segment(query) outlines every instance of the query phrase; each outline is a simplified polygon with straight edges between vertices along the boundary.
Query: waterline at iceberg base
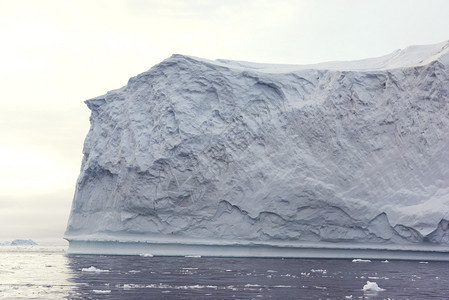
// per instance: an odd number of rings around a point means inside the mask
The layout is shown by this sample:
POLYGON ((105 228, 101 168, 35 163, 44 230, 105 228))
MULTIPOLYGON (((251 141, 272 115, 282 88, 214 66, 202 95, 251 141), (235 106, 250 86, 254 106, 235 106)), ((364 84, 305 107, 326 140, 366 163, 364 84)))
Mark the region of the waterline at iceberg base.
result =
POLYGON ((256 257, 289 258, 304 258, 373 259, 434 261, 449 261, 449 249, 445 247, 432 245, 402 245, 334 243, 325 242, 313 243, 305 242, 301 243, 275 242, 253 242, 241 241, 235 242, 229 241, 225 242, 217 240, 200 241, 158 240, 153 242, 149 241, 113 240, 71 240, 68 254, 126 255, 155 256, 176 256, 199 257, 256 257))
POLYGON ((223 60, 214 61, 175 54, 144 73, 130 79, 126 86, 85 102, 91 110, 91 127, 84 144, 84 156, 65 237, 70 242, 69 253, 235 256, 386 258, 447 260, 449 244, 449 86, 449 41, 435 45, 409 47, 382 57, 358 61, 325 63, 307 66, 262 64, 223 60))

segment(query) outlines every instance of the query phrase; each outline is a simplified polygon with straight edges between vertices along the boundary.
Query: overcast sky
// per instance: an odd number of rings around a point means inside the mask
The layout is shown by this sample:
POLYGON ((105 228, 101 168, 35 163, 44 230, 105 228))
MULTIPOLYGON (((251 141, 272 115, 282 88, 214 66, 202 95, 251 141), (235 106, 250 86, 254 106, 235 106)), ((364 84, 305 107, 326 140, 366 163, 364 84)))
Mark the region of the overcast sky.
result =
POLYGON ((31 238, 37 241, 60 241, 65 230, 82 157, 82 145, 89 128, 89 112, 83 101, 125 85, 129 77, 139 74, 174 53, 186 54, 212 59, 221 58, 261 62, 303 64, 337 60, 349 60, 380 56, 410 45, 438 43, 449 39, 449 0, 410 1, 406 0, 276 0, 219 0, 215 1, 199 0, 116 0, 54 0, 0 0, 0 164, 0 241, 22 238, 31 238))

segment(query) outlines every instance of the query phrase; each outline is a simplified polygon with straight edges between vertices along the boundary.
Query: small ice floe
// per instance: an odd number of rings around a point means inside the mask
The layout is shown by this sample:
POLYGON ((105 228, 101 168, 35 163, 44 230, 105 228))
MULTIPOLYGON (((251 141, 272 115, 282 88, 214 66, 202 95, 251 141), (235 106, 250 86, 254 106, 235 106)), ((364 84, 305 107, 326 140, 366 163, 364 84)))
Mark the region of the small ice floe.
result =
POLYGON ((372 282, 368 281, 367 282, 363 287, 363 291, 368 292, 376 292, 385 291, 385 289, 379 287, 376 282, 372 282))
POLYGON ((352 262, 355 263, 370 263, 371 261, 372 260, 364 259, 353 259, 352 262))
POLYGON ((385 261, 381 261, 381 263, 389 263, 389 261, 387 260, 383 260, 385 261))
POLYGON ((93 290, 93 293, 96 294, 110 294, 111 292, 111 290, 93 290))
POLYGON ((124 290, 128 290, 132 289, 132 285, 128 284, 124 284, 123 287, 124 290))
POLYGON ((352 295, 347 295, 349 296, 345 296, 345 299, 352 299, 352 295))
POLYGON ((246 283, 245 288, 257 287, 261 287, 261 285, 257 284, 247 284, 246 283))
POLYGON ((311 272, 314 273, 318 273, 327 274, 327 270, 321 269, 311 269, 311 272))
POLYGON ((82 268, 81 272, 82 271, 83 272, 98 273, 102 273, 109 272, 111 271, 107 270, 98 269, 93 266, 92 266, 88 268, 82 268))
POLYGON ((188 255, 184 256, 187 258, 201 258, 201 255, 188 255))
POLYGON ((141 253, 140 256, 143 257, 153 257, 153 255, 149 253, 141 253))
POLYGON ((427 264, 429 263, 425 261, 421 261, 418 263, 423 264, 427 264))

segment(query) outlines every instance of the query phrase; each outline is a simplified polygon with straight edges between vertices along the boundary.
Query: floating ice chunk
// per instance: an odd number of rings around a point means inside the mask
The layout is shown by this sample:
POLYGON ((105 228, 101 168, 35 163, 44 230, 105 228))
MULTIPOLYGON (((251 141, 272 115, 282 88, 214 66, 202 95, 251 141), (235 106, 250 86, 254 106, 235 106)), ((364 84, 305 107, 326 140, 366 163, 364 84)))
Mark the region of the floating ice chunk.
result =
POLYGON ((111 293, 111 290, 93 290, 93 293, 96 294, 107 294, 111 293))
POLYGON ((141 253, 140 256, 143 257, 153 257, 153 255, 149 253, 141 253))
POLYGON ((371 262, 371 260, 365 259, 353 259, 352 262, 355 263, 367 263, 371 262))
POLYGON ((345 299, 352 299, 352 295, 347 295, 349 296, 345 296, 345 299))
POLYGON ((379 287, 376 282, 372 282, 368 281, 367 282, 363 287, 363 291, 372 291, 374 292, 385 291, 385 289, 379 287))
POLYGON ((255 287, 261 287, 261 285, 257 284, 246 284, 245 286, 246 288, 255 287))
POLYGON ((383 260, 385 261, 381 261, 381 263, 389 263, 389 261, 387 260, 383 260))
POLYGON ((184 256, 187 258, 201 258, 201 255, 188 255, 184 256))
POLYGON ((321 269, 311 269, 311 272, 314 273, 319 273, 326 274, 327 272, 327 270, 321 269))
POLYGON ((128 290, 132 289, 132 286, 128 284, 124 284, 123 287, 124 290, 128 290))
POLYGON ((422 261, 418 263, 422 264, 428 264, 428 262, 424 261, 422 261))
POLYGON ((88 268, 82 268, 82 272, 101 273, 109 272, 111 271, 107 270, 98 269, 93 266, 92 266, 88 268))

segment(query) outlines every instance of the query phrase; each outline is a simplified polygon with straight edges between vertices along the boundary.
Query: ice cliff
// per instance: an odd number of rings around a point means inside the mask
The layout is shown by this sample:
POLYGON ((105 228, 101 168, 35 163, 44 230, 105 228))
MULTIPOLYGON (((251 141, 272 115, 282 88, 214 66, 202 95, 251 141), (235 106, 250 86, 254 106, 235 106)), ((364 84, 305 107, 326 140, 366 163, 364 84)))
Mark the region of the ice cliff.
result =
POLYGON ((379 58, 348 62, 335 62, 312 65, 273 65, 223 60, 214 61, 176 54, 130 80, 126 86, 85 102, 91 111, 91 127, 84 144, 84 156, 65 237, 69 240, 147 240, 182 241, 209 240, 237 243, 260 242, 337 242, 404 245, 417 244, 449 244, 449 41, 435 45, 410 47, 379 58))

